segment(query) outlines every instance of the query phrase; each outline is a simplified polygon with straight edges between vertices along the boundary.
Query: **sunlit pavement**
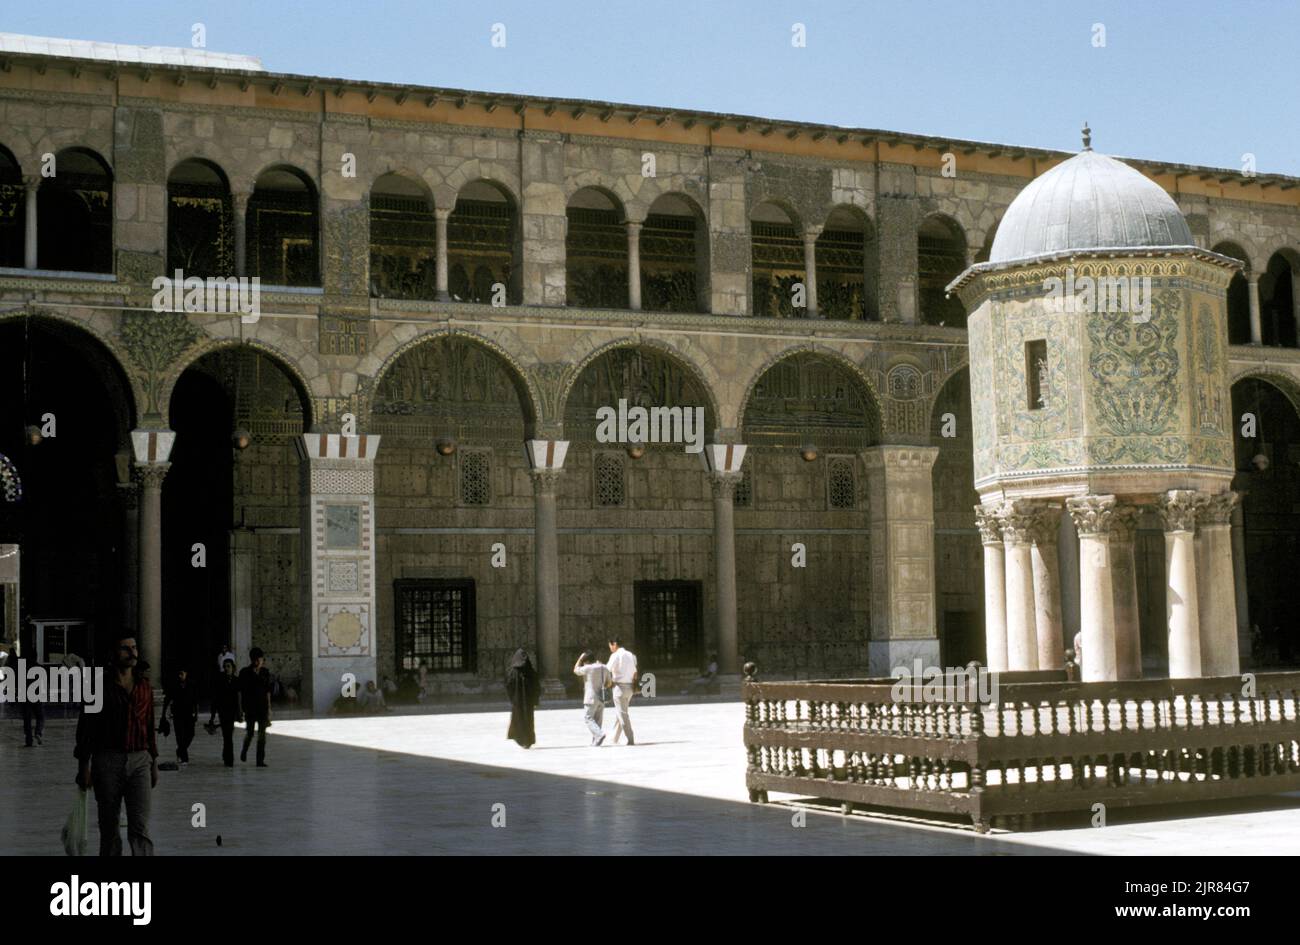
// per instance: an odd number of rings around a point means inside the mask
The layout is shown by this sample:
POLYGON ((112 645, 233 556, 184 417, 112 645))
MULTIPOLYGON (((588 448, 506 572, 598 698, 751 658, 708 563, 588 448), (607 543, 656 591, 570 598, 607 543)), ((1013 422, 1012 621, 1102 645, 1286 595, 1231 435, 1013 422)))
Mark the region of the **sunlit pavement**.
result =
MULTIPOLYGON (((1251 801, 1156 812, 1112 812, 1108 827, 979 836, 967 829, 813 810, 796 819, 796 807, 749 804, 744 787, 743 708, 739 703, 657 705, 637 700, 632 716, 639 744, 592 748, 577 705, 537 713, 537 746, 527 751, 506 740, 507 712, 471 712, 280 720, 270 728, 266 769, 238 762, 232 771, 220 764, 220 737, 198 731, 187 769, 163 772, 152 802, 151 834, 159 854, 207 855, 486 854, 896 854, 900 855, 1089 853, 1224 854, 1293 853, 1300 849, 1300 795, 1254 801, 1265 810, 1245 811, 1251 801), (200 803, 207 826, 192 826, 200 803)), ((50 721, 43 747, 23 749, 20 723, 6 721, 0 729, 0 779, 6 786, 6 818, 0 837, 0 855, 60 854, 60 828, 75 798, 72 721, 50 721)), ((161 746, 168 761, 175 744, 166 739, 161 746)))

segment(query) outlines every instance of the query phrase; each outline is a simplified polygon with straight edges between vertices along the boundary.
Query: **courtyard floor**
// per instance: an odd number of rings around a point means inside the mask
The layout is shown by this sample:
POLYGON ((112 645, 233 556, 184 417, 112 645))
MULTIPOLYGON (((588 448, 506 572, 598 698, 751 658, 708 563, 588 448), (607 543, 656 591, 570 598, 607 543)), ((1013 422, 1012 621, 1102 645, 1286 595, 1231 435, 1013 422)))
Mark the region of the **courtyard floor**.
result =
MULTIPOLYGON (((507 712, 458 711, 357 718, 281 719, 269 730, 267 768, 258 770, 251 760, 228 771, 220 762, 220 738, 199 730, 184 770, 162 772, 153 799, 151 831, 158 854, 370 855, 375 854, 874 854, 925 855, 1158 854, 1165 855, 1294 853, 1300 846, 1300 793, 1250 801, 1179 808, 1174 815, 1115 811, 1107 827, 977 835, 969 829, 807 808, 802 828, 791 824, 797 809, 786 804, 756 805, 746 801, 741 733, 744 708, 738 703, 654 704, 639 701, 632 706, 638 745, 590 748, 579 707, 547 708, 537 713, 538 745, 527 751, 506 740, 507 712), (207 827, 192 827, 194 804, 204 804, 207 827)), ((75 796, 72 720, 49 721, 44 746, 25 750, 19 721, 0 722, 0 782, 6 786, 7 817, 0 833, 0 855, 61 855, 60 829, 75 796)), ((160 741, 161 760, 172 760, 173 740, 160 741)))

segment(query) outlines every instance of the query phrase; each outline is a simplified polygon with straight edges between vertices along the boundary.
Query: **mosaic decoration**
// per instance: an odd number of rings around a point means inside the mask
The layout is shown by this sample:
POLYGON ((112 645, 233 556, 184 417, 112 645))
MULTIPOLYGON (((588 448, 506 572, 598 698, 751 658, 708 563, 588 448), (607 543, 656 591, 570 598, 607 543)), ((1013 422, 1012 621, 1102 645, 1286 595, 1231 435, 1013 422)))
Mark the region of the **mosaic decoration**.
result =
POLYGON ((22 488, 21 481, 16 468, 12 461, 0 453, 0 500, 7 502, 18 502, 22 497, 22 488))
POLYGON ((356 603, 344 604, 319 604, 318 614, 320 631, 318 651, 320 656, 368 656, 370 652, 370 620, 369 605, 356 603))
POLYGON ((870 395, 862 381, 841 364, 815 354, 800 353, 781 360, 768 369, 755 385, 745 409, 743 421, 746 442, 799 446, 805 436, 812 436, 824 447, 867 447, 876 440, 879 423, 870 395))
POLYGON ((624 347, 613 349, 590 363, 576 381, 570 393, 565 410, 565 432, 571 439, 595 440, 596 410, 602 406, 615 406, 625 397, 629 407, 690 407, 701 406, 705 408, 705 430, 711 429, 707 396, 694 375, 672 358, 653 349, 624 347))

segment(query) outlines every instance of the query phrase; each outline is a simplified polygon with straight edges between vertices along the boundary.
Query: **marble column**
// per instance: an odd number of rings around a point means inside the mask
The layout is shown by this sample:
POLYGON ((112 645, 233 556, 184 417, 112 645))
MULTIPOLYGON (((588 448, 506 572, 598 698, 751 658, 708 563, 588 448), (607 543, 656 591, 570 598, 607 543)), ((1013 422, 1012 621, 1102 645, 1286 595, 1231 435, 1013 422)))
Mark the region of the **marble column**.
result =
POLYGON ((628 287, 629 309, 635 311, 640 310, 642 306, 641 295, 640 243, 640 234, 642 226, 641 222, 626 221, 628 245, 628 287))
POLYGON ((359 690, 369 679, 378 682, 376 630, 377 594, 375 575, 375 490, 374 461, 380 445, 380 436, 364 434, 307 433, 296 440, 301 458, 302 488, 301 568, 303 585, 302 652, 302 701, 320 715, 326 712, 343 692, 349 676, 359 690))
POLYGON ((1063 633, 1067 650, 1072 648, 1074 640, 1080 631, 1080 592, 1079 539, 1071 514, 1062 514, 1060 521, 1058 540, 1058 556, 1061 587, 1063 633))
POLYGON ((975 508, 977 522, 981 535, 984 559, 984 619, 986 642, 986 666, 992 672, 1002 672, 1008 668, 1005 569, 1005 551, 996 509, 978 504, 975 508))
MULTIPOLYGON (((122 629, 134 629, 138 627, 139 617, 138 599, 139 589, 139 542, 140 528, 139 521, 140 491, 138 481, 118 482, 118 493, 122 506, 123 520, 121 559, 122 613, 122 629)), ((128 477, 132 473, 128 467, 128 477)))
POLYGON ((1239 498, 1232 491, 1205 497, 1197 513, 1196 548, 1200 651, 1202 676, 1226 676, 1240 674, 1237 635, 1236 596, 1231 528, 1232 515, 1239 498))
POLYGON ((804 235, 805 277, 805 297, 807 318, 820 318, 818 303, 816 265, 816 243, 820 230, 808 229, 804 235))
POLYGON ((1201 495, 1194 490, 1171 490, 1161 496, 1159 505, 1165 532, 1165 555, 1167 584, 1166 611, 1168 631, 1169 678, 1195 678, 1202 675, 1195 539, 1196 518, 1201 495))
POLYGON ((231 195, 236 277, 244 277, 248 275, 246 234, 247 230, 247 214, 251 193, 245 192, 236 192, 231 195))
POLYGON ((1114 628, 1114 601, 1110 549, 1110 532, 1116 501, 1114 495, 1092 495, 1068 499, 1067 506, 1079 535, 1079 543, 1082 652, 1080 661, 1081 681, 1115 681, 1118 677, 1118 656, 1114 628))
POLYGON ((236 655, 242 662, 252 645, 252 634, 254 579, 256 556, 256 535, 250 530, 243 527, 230 530, 230 589, 230 621, 229 640, 236 655))
POLYGON ((1058 555, 1059 523, 1063 510, 1059 503, 1035 501, 1025 509, 1033 517, 1029 533, 1031 544, 1031 564, 1034 587, 1035 616, 1038 668, 1042 670, 1064 669, 1064 640, 1058 555))
POLYGON ((1262 344, 1261 313, 1259 290, 1259 273, 1247 273, 1247 278, 1251 343, 1257 345, 1262 344))
POLYGON ((934 569, 934 520, 933 465, 938 453, 937 447, 891 445, 871 447, 861 453, 868 474, 871 568, 871 636, 868 646, 869 673, 874 676, 888 676, 898 665, 910 665, 918 657, 927 666, 940 666, 940 650, 937 632, 934 569))
POLYGON ((162 685, 164 668, 162 662, 162 584, 161 565, 162 557, 161 492, 162 484, 170 468, 170 462, 157 462, 136 465, 133 472, 140 489, 139 529, 138 614, 137 632, 141 658, 149 664, 149 675, 156 688, 162 685))
POLYGON ((535 514, 534 527, 535 599, 536 644, 543 696, 549 699, 564 699, 565 689, 561 676, 559 598, 559 564, 557 530, 557 490, 568 445, 568 441, 548 440, 529 440, 526 445, 534 491, 535 514))
POLYGON ((25 203, 24 220, 25 224, 24 243, 24 268, 31 270, 38 269, 38 192, 41 178, 34 176, 28 176, 23 179, 25 192, 25 203))
POLYGON ((1033 578, 1032 549, 1032 531, 1037 518, 1029 506, 1021 502, 1011 502, 1003 506, 1000 517, 1005 554, 1006 584, 1006 624, 1008 669, 1012 671, 1029 671, 1038 669, 1037 611, 1033 578))
POLYGON ((717 638, 719 669, 721 675, 730 676, 739 673, 737 630, 737 602, 735 564, 734 506, 734 490, 741 476, 734 474, 714 473, 709 475, 714 507, 714 557, 717 603, 717 638))
POLYGON ((1110 557, 1112 572, 1113 609, 1118 676, 1122 680, 1142 679, 1142 657, 1135 545, 1137 523, 1142 513, 1140 506, 1116 503, 1111 520, 1110 557))
POLYGON ((1237 642, 1239 658, 1239 665, 1248 665, 1252 651, 1252 643, 1245 547, 1244 520, 1243 507, 1245 492, 1238 492, 1239 500, 1232 510, 1232 550, 1234 565, 1234 590, 1237 627, 1237 642))
POLYGON ((436 234, 436 264, 435 268, 436 286, 436 301, 449 301, 449 281, 448 222, 451 210, 447 208, 434 208, 436 234))

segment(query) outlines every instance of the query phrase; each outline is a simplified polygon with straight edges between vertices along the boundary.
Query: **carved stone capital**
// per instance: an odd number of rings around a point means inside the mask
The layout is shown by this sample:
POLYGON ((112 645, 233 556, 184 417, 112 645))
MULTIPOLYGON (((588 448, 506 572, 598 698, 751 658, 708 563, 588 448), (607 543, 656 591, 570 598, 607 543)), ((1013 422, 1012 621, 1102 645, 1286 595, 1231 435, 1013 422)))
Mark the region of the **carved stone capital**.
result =
POLYGON ((709 478, 712 494, 715 500, 722 499, 733 502, 735 490, 742 478, 741 474, 735 473, 709 472, 709 478))
POLYGON ((1159 497, 1158 507, 1166 533, 1181 532, 1194 532, 1199 508, 1201 507, 1203 494, 1193 490, 1172 490, 1159 497))
POLYGON ((532 479, 535 496, 555 496, 558 488, 559 479, 563 473, 562 469, 535 468, 529 470, 529 474, 532 479))
POLYGON ((1224 526, 1231 526, 1233 512, 1239 501, 1239 495, 1232 491, 1202 497, 1197 519, 1198 524, 1203 527, 1224 526))
POLYGON ((171 463, 162 463, 140 464, 133 464, 132 473, 133 479, 145 491, 160 490, 163 482, 171 467, 171 463))
POLYGON ((1112 495, 1091 495, 1067 499, 1067 507, 1080 537, 1100 537, 1109 536, 1116 506, 1116 498, 1112 495))
POLYGON ((1133 542, 1138 521, 1143 511, 1141 506, 1121 503, 1117 503, 1113 511, 1111 522, 1112 543, 1128 544, 1133 542))
POLYGON ((1003 541, 999 513, 999 509, 976 504, 975 508, 976 522, 981 534, 982 544, 990 546, 1001 546, 1003 541))
POLYGON ((1009 544, 1032 544, 1040 513, 1033 502, 1022 500, 1005 503, 999 510, 998 515, 1004 541, 1009 544))
POLYGON ((1030 541, 1036 545, 1055 545, 1058 537, 1062 506, 1059 502, 1036 500, 1024 500, 1015 503, 1019 511, 1029 518, 1028 532, 1030 541))

